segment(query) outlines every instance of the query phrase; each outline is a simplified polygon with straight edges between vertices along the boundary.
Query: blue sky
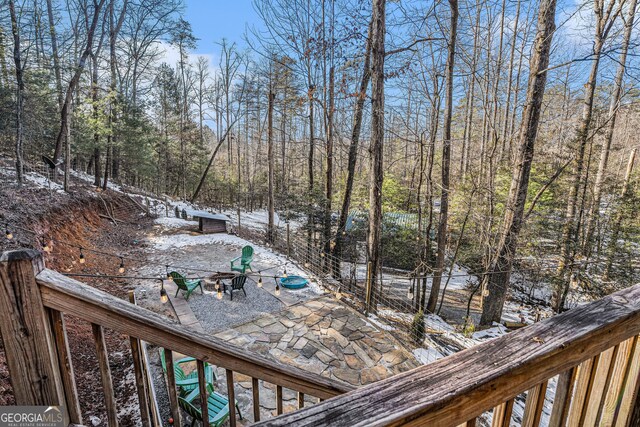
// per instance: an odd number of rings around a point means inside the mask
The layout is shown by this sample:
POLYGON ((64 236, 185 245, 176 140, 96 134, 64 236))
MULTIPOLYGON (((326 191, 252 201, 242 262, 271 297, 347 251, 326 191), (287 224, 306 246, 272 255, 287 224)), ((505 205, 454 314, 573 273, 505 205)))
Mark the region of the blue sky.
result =
POLYGON ((229 41, 233 41, 244 47, 243 35, 247 24, 252 25, 258 23, 259 19, 253 8, 251 0, 186 0, 185 19, 191 23, 194 35, 199 39, 197 53, 210 53, 219 49, 214 45, 224 37, 229 41))

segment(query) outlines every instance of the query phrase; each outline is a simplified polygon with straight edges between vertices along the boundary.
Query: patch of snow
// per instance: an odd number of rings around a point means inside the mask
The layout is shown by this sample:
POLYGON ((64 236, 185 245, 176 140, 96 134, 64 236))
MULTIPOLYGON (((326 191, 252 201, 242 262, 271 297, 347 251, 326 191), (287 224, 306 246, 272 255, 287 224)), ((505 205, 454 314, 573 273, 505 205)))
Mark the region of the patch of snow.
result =
POLYGON ((196 221, 185 220, 181 218, 169 217, 158 217, 154 222, 167 228, 180 228, 191 227, 199 223, 196 221))
POLYGON ((477 341, 484 341, 496 338, 504 335, 508 332, 506 327, 501 324, 494 322, 492 327, 490 328, 475 332, 472 334, 472 338, 477 341))
POLYGON ((367 320, 379 328, 386 331, 392 331, 396 329, 396 328, 386 324, 379 319, 375 314, 370 314, 370 315, 367 320))
POLYGON ((285 257, 276 253, 271 249, 256 244, 234 235, 219 233, 215 234, 200 234, 196 235, 180 234, 165 236, 158 236, 150 237, 149 241, 156 250, 163 251, 198 245, 229 245, 241 248, 247 245, 253 246, 254 250, 254 266, 256 271, 264 271, 266 275, 273 275, 278 276, 283 274, 285 267, 288 275, 298 275, 309 279, 308 286, 304 289, 309 289, 316 293, 321 294, 324 292, 314 275, 300 268, 285 257))
POLYGON ((417 348, 413 350, 413 354, 419 363, 425 365, 433 362, 444 357, 436 348, 430 347, 428 348, 417 348))

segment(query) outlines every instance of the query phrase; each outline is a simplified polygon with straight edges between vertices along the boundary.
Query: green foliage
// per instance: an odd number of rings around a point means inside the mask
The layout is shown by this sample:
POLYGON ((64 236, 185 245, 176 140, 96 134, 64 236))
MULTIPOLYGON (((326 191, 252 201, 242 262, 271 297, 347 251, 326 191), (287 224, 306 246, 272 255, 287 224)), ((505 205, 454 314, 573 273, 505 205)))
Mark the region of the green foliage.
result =
POLYGON ((387 223, 383 223, 382 237, 381 241, 383 265, 389 267, 409 270, 413 270, 419 262, 420 256, 420 248, 421 244, 418 238, 417 230, 411 228, 396 226, 392 226, 387 223))
POLYGON ((411 337, 416 344, 420 345, 423 343, 426 336, 425 326, 424 319, 424 312, 420 309, 414 316, 411 326, 411 337))

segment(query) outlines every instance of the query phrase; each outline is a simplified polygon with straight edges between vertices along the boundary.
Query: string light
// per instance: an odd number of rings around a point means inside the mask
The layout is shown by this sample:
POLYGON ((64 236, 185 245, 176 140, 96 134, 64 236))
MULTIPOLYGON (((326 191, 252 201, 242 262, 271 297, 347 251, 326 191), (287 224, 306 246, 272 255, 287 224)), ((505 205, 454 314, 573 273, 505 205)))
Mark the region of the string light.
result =
POLYGON ((169 271, 169 265, 164 266, 166 267, 166 274, 167 280, 171 282, 173 281, 173 277, 171 275, 169 271))
POLYGON ((276 281, 275 295, 278 296, 280 295, 280 286, 278 282, 276 281))
POLYGON ((321 257, 325 257, 325 253, 323 252, 321 252, 320 255, 321 257))
POLYGON ((86 260, 84 255, 83 252, 83 248, 80 248, 79 262, 82 264, 84 264, 86 260))
POLYGON ((51 247, 49 243, 46 242, 48 241, 44 239, 43 238, 41 242, 43 251, 48 253, 51 252, 51 247))
POLYGON ((407 298, 411 300, 413 299, 414 295, 414 291, 413 286, 410 286, 407 294, 407 298))
POLYGON ((222 293, 222 289, 218 288, 217 291, 217 296, 216 296, 218 300, 222 300, 223 296, 222 293))
POLYGON ((121 261, 119 267, 119 273, 123 273, 125 272, 125 268, 123 256, 122 258, 121 256, 120 261, 121 261))
POLYGON ((217 279, 215 283, 215 290, 218 291, 220 290, 220 279, 217 279))
POLYGON ((263 285, 262 276, 260 276, 258 282, 257 281, 257 286, 258 288, 262 288, 263 285))
POLYGON ((166 304, 168 301, 169 300, 168 295, 165 288, 164 287, 164 281, 161 280, 161 288, 160 292, 161 300, 162 304, 166 304))
POLYGON ((5 234, 7 239, 9 240, 13 239, 13 235, 11 231, 9 230, 8 223, 6 223, 5 226, 5 234))
POLYGON ((307 262, 305 262, 304 265, 305 268, 308 268, 309 267, 309 263, 307 262))
POLYGON ((283 278, 287 278, 288 276, 286 269, 285 267, 283 274, 283 278))

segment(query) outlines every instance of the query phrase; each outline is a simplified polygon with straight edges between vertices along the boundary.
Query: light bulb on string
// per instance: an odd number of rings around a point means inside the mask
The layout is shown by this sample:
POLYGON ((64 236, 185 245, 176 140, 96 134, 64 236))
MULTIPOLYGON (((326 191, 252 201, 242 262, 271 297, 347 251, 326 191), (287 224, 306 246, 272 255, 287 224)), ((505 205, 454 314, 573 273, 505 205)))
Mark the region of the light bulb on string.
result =
POLYGON ((164 286, 163 285, 160 292, 161 300, 162 304, 166 304, 168 301, 169 300, 168 295, 165 289, 164 290, 164 286))
POLYGON ((222 291, 222 289, 218 288, 217 291, 217 296, 216 296, 218 300, 222 300, 223 296, 222 291))
POLYGON ((122 257, 120 257, 120 262, 121 260, 119 267, 119 273, 124 273, 125 271, 124 258, 122 257))
POLYGON ((49 243, 44 239, 43 238, 41 242, 43 251, 49 253, 47 252, 51 252, 51 248, 49 243))
POLYGON ((263 285, 262 276, 260 276, 258 282, 257 281, 257 286, 258 288, 262 288, 263 285))
POLYGON ((283 278, 287 278, 288 276, 286 269, 286 267, 283 272, 283 278))
POLYGON ((11 231, 9 230, 8 223, 6 223, 5 226, 5 235, 8 240, 9 240, 13 239, 13 235, 11 231))
POLYGON ((171 282, 173 281, 173 277, 171 275, 169 271, 169 267, 168 265, 164 266, 166 267, 166 277, 169 282, 171 282))
POLYGON ((305 268, 308 268, 309 267, 309 263, 307 262, 305 262, 304 265, 305 268))
POLYGON ((220 279, 217 279, 215 283, 215 289, 217 292, 220 288, 220 279))
POLYGON ((412 300, 414 296, 414 291, 413 286, 411 286, 408 291, 407 296, 408 299, 412 300))
POLYGON ((276 284, 275 293, 276 296, 279 296, 280 294, 280 286, 277 282, 276 284))
POLYGON ((82 264, 84 264, 86 260, 84 254, 83 255, 83 250, 81 247, 80 249, 79 262, 82 264))

